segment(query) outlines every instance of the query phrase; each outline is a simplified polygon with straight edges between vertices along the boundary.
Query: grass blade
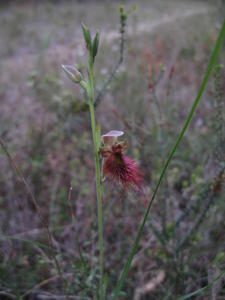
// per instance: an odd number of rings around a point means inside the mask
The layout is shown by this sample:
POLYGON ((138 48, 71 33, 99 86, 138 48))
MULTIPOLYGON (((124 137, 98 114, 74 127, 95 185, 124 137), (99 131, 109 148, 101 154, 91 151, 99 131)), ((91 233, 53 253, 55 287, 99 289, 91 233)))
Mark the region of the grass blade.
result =
POLYGON ((206 286, 184 296, 183 296, 175 299, 178 300, 184 300, 189 299, 194 296, 196 296, 209 289, 221 278, 225 275, 225 271, 224 271, 220 273, 211 283, 206 286))

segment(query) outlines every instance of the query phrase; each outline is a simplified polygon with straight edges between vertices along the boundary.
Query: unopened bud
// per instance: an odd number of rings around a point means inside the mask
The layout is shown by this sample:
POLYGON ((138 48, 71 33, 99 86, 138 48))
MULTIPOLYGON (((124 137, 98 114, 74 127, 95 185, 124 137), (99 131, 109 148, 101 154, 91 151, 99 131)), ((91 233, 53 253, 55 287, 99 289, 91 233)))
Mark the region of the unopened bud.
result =
POLYGON ((82 79, 82 74, 74 67, 70 65, 62 65, 62 67, 65 72, 72 81, 76 83, 80 83, 82 79))
POLYGON ((120 14, 123 14, 124 12, 124 6, 122 5, 120 5, 120 14))
POLYGON ((160 73, 164 73, 165 71, 165 65, 162 63, 160 63, 159 66, 160 73))

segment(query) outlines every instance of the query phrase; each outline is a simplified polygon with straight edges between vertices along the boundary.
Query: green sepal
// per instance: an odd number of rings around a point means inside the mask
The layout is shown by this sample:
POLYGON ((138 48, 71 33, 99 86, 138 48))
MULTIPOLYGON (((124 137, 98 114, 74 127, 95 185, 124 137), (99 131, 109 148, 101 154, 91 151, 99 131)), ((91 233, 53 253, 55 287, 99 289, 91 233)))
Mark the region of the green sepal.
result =
POLYGON ((94 61, 98 51, 99 41, 99 32, 97 32, 94 39, 93 44, 93 61, 94 61))
POLYGON ((80 81, 80 85, 88 94, 88 91, 89 87, 86 81, 82 80, 80 81))
POLYGON ((89 29, 82 23, 81 25, 82 27, 83 34, 88 50, 91 50, 92 46, 91 37, 89 29))

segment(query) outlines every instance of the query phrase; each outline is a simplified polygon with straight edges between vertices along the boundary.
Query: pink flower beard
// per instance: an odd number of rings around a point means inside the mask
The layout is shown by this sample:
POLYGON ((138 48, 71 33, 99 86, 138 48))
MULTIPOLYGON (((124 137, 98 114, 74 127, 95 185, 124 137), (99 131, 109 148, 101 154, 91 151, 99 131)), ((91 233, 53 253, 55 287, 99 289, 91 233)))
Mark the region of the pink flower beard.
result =
POLYGON ((113 152, 106 158, 104 158, 103 165, 103 176, 107 179, 113 182, 121 185, 124 191, 126 191, 130 188, 133 188, 135 191, 140 192, 143 184, 143 176, 136 162, 132 159, 124 155, 121 152, 117 153, 113 153, 113 152))

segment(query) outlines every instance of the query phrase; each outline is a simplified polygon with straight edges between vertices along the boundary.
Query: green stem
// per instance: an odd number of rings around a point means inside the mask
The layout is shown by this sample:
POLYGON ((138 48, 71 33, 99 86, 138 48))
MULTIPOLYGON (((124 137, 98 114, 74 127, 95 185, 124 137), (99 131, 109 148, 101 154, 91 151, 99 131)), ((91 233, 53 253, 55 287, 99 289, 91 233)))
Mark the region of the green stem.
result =
POLYGON ((139 228, 137 236, 129 254, 128 259, 121 276, 112 296, 111 300, 116 300, 124 283, 131 265, 131 263, 135 254, 144 229, 145 224, 151 210, 152 205, 161 183, 163 179, 169 165, 183 137, 191 121, 199 103, 201 97, 208 81, 211 72, 224 39, 225 33, 225 21, 224 21, 218 38, 210 60, 209 65, 207 69, 199 90, 196 98, 186 120, 182 129, 179 134, 175 143, 173 147, 163 168, 150 202, 145 214, 141 225, 139 228))
POLYGON ((102 210, 101 189, 101 173, 100 171, 99 152, 96 133, 96 125, 94 107, 94 77, 93 64, 93 60, 90 56, 89 67, 89 89, 88 93, 89 99, 89 105, 91 121, 92 134, 93 138, 94 146, 95 166, 96 174, 96 189, 97 193, 98 221, 98 227, 99 249, 99 254, 100 274, 100 299, 103 300, 103 277, 104 273, 103 256, 103 217, 102 210))

